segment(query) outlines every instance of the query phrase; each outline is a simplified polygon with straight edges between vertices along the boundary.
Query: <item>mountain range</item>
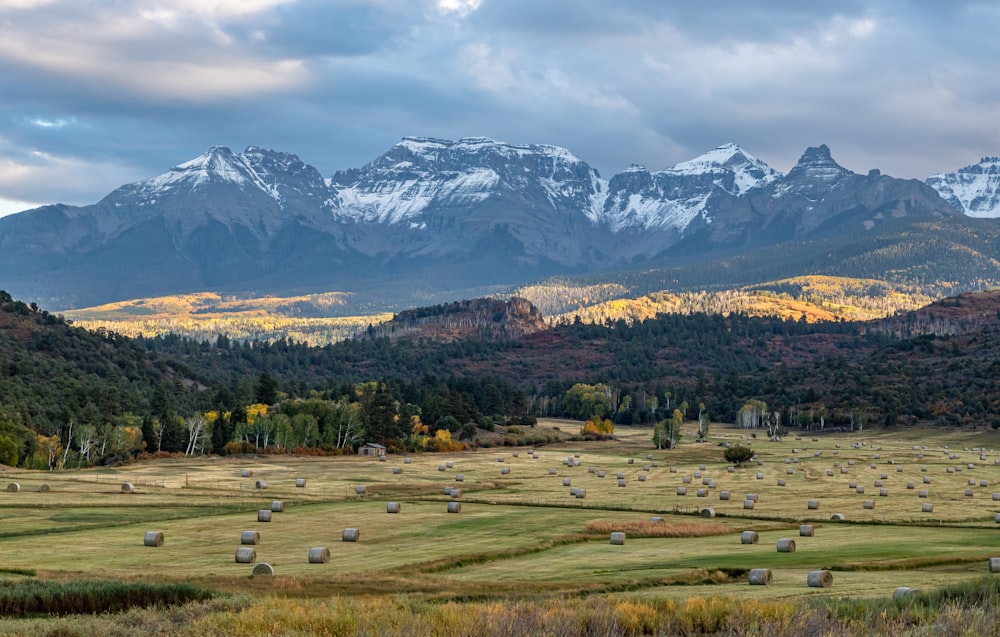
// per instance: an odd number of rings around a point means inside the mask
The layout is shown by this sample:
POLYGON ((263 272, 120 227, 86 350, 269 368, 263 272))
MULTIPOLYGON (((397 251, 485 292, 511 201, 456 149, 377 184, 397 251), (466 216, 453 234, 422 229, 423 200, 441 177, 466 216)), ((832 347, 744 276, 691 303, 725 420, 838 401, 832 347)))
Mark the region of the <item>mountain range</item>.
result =
POLYGON ((874 169, 861 175, 836 164, 827 145, 808 148, 788 174, 779 173, 735 144, 726 144, 696 158, 656 172, 637 165, 607 179, 568 150, 552 146, 507 144, 479 137, 454 141, 407 137, 364 167, 335 173, 327 178, 292 154, 250 147, 240 154, 220 145, 151 179, 123 186, 89 206, 51 205, 0 218, 0 287, 58 310, 132 298, 206 290, 259 294, 338 290, 381 297, 382 307, 404 307, 428 300, 452 300, 557 275, 643 270, 730 258, 755 250, 828 241, 871 241, 873 237, 894 236, 918 222, 939 221, 961 224, 1000 216, 1000 158, 985 158, 978 164, 922 181, 889 177, 874 169))

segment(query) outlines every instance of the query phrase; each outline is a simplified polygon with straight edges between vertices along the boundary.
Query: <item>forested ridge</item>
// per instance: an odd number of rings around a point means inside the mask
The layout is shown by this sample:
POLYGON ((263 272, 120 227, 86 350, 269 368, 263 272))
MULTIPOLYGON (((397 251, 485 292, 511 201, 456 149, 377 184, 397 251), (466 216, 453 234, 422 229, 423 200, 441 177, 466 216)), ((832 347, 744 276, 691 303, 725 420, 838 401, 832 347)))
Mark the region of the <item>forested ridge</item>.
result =
POLYGON ((902 426, 919 421, 976 427, 1000 425, 1000 390, 992 381, 1000 371, 997 293, 969 294, 884 322, 819 321, 738 314, 666 314, 640 321, 570 322, 517 338, 410 339, 362 338, 316 348, 284 338, 262 343, 220 338, 200 342, 173 335, 132 340, 110 332, 89 332, 4 294, 0 298, 0 463, 40 468, 126 461, 142 453, 238 453, 256 450, 341 453, 369 441, 412 450, 448 449, 484 441, 485 431, 508 432, 508 442, 527 441, 535 416, 562 417, 650 427, 673 418, 739 422, 749 407, 777 415, 782 428, 856 428, 874 425, 902 426))

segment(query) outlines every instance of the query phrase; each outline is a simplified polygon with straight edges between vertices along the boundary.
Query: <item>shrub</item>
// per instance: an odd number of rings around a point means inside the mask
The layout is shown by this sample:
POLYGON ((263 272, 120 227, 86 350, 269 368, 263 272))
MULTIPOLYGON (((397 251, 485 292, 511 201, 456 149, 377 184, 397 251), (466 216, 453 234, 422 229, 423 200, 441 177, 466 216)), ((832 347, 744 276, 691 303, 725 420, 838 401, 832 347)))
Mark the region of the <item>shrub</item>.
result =
POLYGON ((726 461, 739 466, 743 465, 753 457, 754 452, 750 447, 741 445, 734 445, 725 449, 723 454, 726 461))

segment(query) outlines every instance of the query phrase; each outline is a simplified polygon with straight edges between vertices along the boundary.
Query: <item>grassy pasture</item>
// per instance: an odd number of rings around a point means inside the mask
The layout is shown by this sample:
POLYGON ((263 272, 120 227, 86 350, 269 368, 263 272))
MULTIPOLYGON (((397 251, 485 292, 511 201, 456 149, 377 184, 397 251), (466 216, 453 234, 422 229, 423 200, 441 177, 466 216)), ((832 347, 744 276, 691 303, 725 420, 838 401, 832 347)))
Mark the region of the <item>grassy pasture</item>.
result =
MULTIPOLYGON (((413 454, 410 459, 269 457, 172 460, 118 467, 53 473, 6 470, 0 474, 0 565, 8 572, 36 572, 40 578, 190 581, 221 590, 304 597, 406 593, 430 600, 483 599, 496 595, 584 595, 610 593, 625 599, 665 599, 718 595, 766 599, 824 596, 884 597, 903 584, 927 590, 984 575, 988 557, 1000 555, 1000 502, 991 499, 1000 489, 1000 468, 990 432, 911 430, 791 436, 780 442, 764 441, 723 425, 715 425, 711 442, 696 444, 686 435, 676 451, 652 450, 649 429, 620 429, 617 441, 557 443, 536 449, 495 448, 450 454, 413 454), (588 533, 587 524, 598 519, 612 525, 648 521, 653 515, 665 518, 662 525, 723 524, 732 532, 704 537, 628 537, 623 546, 611 546, 606 533, 588 533), (243 529, 260 531, 257 559, 275 566, 275 577, 250 577, 250 566, 233 560, 243 529), (751 444, 762 461, 728 471, 721 442, 751 444), (831 589, 808 589, 805 584, 807 571, 822 568, 835 571, 831 589), (745 570, 771 567, 775 576, 771 587, 747 587, 745 570), (307 564, 307 552, 314 545, 331 548, 329 564, 307 564), (445 487, 462 489, 460 514, 447 513, 445 487), (144 531, 162 531, 167 539, 162 547, 143 547, 144 531), (269 523, 257 522, 257 510, 269 509, 273 499, 285 502, 269 523), (797 552, 779 555, 774 546, 783 536, 796 539, 797 552), (758 545, 740 545, 741 530, 759 531, 758 545), (343 528, 360 529, 360 542, 341 542, 343 528), (798 537, 799 523, 814 523, 816 537, 798 537), (745 494, 760 496, 753 511, 742 508, 745 494), (571 496, 566 480, 587 491, 584 499, 571 496), (399 514, 385 513, 387 501, 401 502, 399 514), (716 510, 713 521, 697 516, 705 506, 716 510), (15 480, 22 488, 17 494, 3 489, 15 480), (890 495, 881 497, 874 481, 880 480, 890 495), (123 481, 136 485, 134 493, 121 492, 123 481), (934 513, 921 513, 924 502, 934 503, 934 513), (818 510, 807 509, 810 498, 821 502, 818 510), (852 481, 866 488, 862 495, 848 485, 852 481), (834 512, 844 513, 843 523, 829 519, 834 512), (368 493, 362 498, 354 490, 363 484, 368 493)), ((572 431, 579 423, 549 422, 538 425, 572 431)))

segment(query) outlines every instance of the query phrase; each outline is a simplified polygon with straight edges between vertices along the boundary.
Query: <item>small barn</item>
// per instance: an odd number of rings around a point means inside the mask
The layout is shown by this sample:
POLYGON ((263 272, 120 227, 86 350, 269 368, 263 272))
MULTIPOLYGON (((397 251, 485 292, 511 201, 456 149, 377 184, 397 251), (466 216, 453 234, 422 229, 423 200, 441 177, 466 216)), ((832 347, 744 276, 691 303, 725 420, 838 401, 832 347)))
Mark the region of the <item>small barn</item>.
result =
POLYGON ((386 447, 377 443, 367 443, 358 448, 358 455, 367 456, 382 457, 386 455, 386 447))

